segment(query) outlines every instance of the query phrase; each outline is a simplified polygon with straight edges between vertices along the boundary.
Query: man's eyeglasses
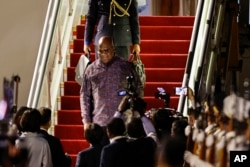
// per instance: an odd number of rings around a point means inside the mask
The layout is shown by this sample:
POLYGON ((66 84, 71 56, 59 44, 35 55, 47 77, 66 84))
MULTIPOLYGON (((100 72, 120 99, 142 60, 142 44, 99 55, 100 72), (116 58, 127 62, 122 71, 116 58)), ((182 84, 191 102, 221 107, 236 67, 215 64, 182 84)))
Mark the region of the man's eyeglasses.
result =
POLYGON ((112 48, 108 48, 106 49, 101 49, 103 50, 99 49, 98 52, 100 54, 105 54, 109 53, 112 48))

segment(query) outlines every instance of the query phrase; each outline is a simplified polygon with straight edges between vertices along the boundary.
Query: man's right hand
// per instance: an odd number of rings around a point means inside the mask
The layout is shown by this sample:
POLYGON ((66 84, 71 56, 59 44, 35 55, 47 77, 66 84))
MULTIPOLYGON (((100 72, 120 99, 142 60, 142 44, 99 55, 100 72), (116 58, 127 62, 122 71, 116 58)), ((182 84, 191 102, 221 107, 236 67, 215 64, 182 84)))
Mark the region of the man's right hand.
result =
POLYGON ((90 45, 84 45, 84 52, 85 54, 89 54, 91 51, 90 45))
POLYGON ((85 131, 88 127, 88 125, 89 127, 91 123, 84 123, 84 129, 85 131))

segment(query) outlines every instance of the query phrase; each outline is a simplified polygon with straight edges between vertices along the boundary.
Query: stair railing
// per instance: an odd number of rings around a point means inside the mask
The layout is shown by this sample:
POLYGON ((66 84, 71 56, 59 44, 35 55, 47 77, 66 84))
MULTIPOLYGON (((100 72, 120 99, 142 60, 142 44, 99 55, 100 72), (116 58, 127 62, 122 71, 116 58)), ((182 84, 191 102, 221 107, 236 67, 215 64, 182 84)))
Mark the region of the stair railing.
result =
POLYGON ((55 85, 59 85, 60 81, 62 80, 61 73, 65 63, 66 56, 68 52, 69 43, 72 33, 72 27, 79 23, 79 19, 82 12, 83 5, 86 5, 85 0, 56 0, 52 1, 49 1, 47 12, 40 44, 31 86, 27 104, 29 107, 46 106, 52 107, 53 110, 55 106, 54 102, 58 94, 54 92, 58 92, 55 85), (51 101, 47 100, 51 97, 51 101), (50 87, 48 83, 50 83, 50 87))
POLYGON ((28 99, 27 106, 35 108, 42 107, 50 107, 52 111, 52 126, 57 123, 56 119, 57 103, 57 99, 60 94, 60 83, 63 82, 63 70, 67 64, 66 60, 68 55, 70 51, 69 46, 72 36, 72 30, 75 25, 79 24, 80 20, 82 14, 83 15, 84 6, 87 6, 87 0, 55 0, 53 1, 49 1, 40 44, 34 71, 30 90, 28 99))
MULTIPOLYGON (((239 5, 237 0, 230 0, 226 1, 223 0, 219 1, 215 1, 210 13, 209 20, 209 29, 206 40, 205 45, 205 50, 201 54, 203 58, 201 62, 197 71, 196 78, 194 86, 194 90, 198 93, 195 94, 202 104, 206 99, 207 94, 221 93, 220 91, 230 92, 230 89, 226 90, 225 87, 231 87, 231 85, 236 85, 237 79, 232 78, 228 78, 228 75, 234 75, 236 70, 240 70, 241 66, 241 62, 239 59, 239 46, 238 33, 237 29, 238 25, 236 19, 237 14, 238 16, 238 5, 239 5), (218 79, 222 84, 218 85, 218 79), (226 79, 228 83, 223 83, 226 79), (216 91, 214 89, 216 85, 216 91), (232 64, 229 62, 233 62, 232 64)), ((189 85, 193 85, 190 82, 189 85)))
POLYGON ((35 69, 33 75, 31 86, 28 99, 27 106, 32 107, 37 107, 37 105, 39 97, 41 90, 42 84, 44 77, 46 67, 49 53, 52 41, 52 38, 54 31, 56 23, 56 19, 58 14, 58 10, 60 6, 60 0, 56 0, 54 1, 49 1, 47 12, 44 25, 40 44, 36 62, 35 69))
MULTIPOLYGON (((196 13, 193 27, 192 34, 191 38, 190 43, 186 65, 185 71, 182 84, 182 87, 187 87, 190 79, 191 71, 191 70, 193 66, 194 54, 197 42, 198 35, 199 31, 199 27, 200 27, 202 22, 201 21, 204 5, 204 0, 200 0, 197 5, 196 13)), ((182 95, 180 95, 177 111, 181 112, 185 115, 187 114, 183 111, 186 111, 186 104, 185 106, 186 100, 186 96, 182 95)))
MULTIPOLYGON (((195 96, 202 99, 205 94, 211 91, 211 82, 213 82, 213 79, 216 62, 217 50, 220 46, 220 41, 222 22, 223 17, 224 19, 225 7, 226 1, 213 1, 215 0, 207 1, 199 1, 195 18, 194 29, 193 29, 191 41, 189 49, 189 53, 186 66, 186 70, 184 76, 182 86, 185 87, 189 87, 194 90, 195 96)), ((178 106, 178 111, 182 112, 185 115, 187 115, 187 111, 188 103, 187 97, 182 95, 180 98, 178 106)))

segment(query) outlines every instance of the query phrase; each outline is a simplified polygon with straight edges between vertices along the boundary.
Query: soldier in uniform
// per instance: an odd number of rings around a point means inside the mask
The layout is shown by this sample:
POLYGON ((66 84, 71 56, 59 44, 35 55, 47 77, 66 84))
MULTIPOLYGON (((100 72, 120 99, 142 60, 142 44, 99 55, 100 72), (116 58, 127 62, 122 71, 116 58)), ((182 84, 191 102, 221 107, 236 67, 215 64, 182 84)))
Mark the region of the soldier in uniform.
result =
POLYGON ((138 5, 137 0, 89 0, 89 9, 87 14, 86 21, 84 39, 84 51, 87 55, 91 50, 90 45, 92 41, 94 33, 95 35, 94 43, 95 47, 96 57, 97 59, 97 45, 100 37, 105 36, 111 36, 114 42, 116 55, 118 55, 127 61, 129 59, 130 51, 130 46, 133 45, 132 53, 139 54, 140 50, 140 33, 139 24, 138 9, 138 5), (94 31, 96 26, 96 32, 94 31))

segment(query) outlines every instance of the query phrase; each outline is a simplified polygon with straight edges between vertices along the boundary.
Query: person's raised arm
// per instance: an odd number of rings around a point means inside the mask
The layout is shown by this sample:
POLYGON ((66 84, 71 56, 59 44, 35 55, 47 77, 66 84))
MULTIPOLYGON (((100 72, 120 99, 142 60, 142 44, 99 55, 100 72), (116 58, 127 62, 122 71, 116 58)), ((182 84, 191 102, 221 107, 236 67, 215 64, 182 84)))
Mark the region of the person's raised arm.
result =
POLYGON ((122 117, 122 113, 129 108, 127 108, 129 96, 127 95, 123 97, 118 107, 118 110, 115 112, 114 117, 122 118, 120 117, 122 117))

